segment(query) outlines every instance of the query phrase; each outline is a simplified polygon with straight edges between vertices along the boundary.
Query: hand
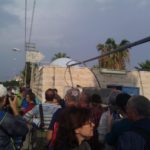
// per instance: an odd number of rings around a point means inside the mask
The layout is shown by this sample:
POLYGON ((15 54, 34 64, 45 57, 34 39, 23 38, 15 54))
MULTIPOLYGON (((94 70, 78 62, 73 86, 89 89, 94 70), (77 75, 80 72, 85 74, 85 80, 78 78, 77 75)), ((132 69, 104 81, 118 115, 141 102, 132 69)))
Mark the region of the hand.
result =
POLYGON ((18 115, 17 106, 18 99, 16 95, 13 100, 9 99, 10 107, 12 108, 14 115, 18 115))
POLYGON ((9 97, 9 101, 11 108, 14 107, 12 108, 17 107, 17 105, 18 99, 16 95, 12 101, 9 97))

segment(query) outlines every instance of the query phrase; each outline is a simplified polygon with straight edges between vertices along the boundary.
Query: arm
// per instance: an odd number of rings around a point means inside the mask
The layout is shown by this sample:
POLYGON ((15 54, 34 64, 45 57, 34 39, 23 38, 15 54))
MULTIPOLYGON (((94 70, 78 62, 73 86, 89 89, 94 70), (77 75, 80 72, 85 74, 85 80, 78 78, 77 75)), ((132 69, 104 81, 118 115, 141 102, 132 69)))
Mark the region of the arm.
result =
POLYGON ((62 109, 58 109, 54 114, 50 123, 47 134, 47 139, 48 141, 52 140, 52 137, 55 126, 55 123, 58 121, 60 113, 61 113, 62 109))
POLYGON ((34 116, 35 116, 40 113, 38 112, 39 110, 39 105, 35 105, 37 106, 33 107, 33 109, 32 109, 26 113, 23 117, 27 122, 32 123, 33 120, 32 120, 34 116))
POLYGON ((26 135, 27 131, 28 133, 28 128, 26 124, 25 120, 24 120, 19 116, 15 116, 9 113, 6 113, 1 122, 1 126, 9 135, 16 136, 22 136, 26 135))

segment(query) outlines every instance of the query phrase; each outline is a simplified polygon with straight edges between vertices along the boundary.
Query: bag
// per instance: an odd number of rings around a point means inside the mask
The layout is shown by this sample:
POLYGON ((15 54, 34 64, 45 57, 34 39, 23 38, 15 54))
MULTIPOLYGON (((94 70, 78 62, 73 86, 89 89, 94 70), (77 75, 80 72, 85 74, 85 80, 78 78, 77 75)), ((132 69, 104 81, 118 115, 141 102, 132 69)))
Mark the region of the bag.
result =
POLYGON ((44 122, 43 109, 42 104, 39 104, 40 119, 40 123, 38 127, 36 126, 37 127, 33 127, 32 131, 30 132, 32 132, 31 141, 32 149, 35 150, 47 150, 48 148, 48 144, 46 139, 47 133, 48 132, 44 130, 44 122))

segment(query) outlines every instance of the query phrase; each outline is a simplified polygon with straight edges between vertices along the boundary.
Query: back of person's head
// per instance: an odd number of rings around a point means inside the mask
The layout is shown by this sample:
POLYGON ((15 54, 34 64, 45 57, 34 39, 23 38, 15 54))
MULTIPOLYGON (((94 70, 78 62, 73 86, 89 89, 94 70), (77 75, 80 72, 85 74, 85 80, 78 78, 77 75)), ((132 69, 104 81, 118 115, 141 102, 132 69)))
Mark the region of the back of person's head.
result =
POLYGON ((126 106, 128 101, 131 96, 129 94, 125 93, 121 93, 117 95, 116 100, 116 105, 118 106, 121 111, 126 112, 126 106))
POLYGON ((55 93, 56 95, 58 92, 59 91, 55 88, 53 89, 55 93))
POLYGON ((72 89, 67 90, 65 97, 66 104, 69 105, 67 104, 71 103, 69 104, 78 103, 80 95, 80 93, 79 89, 75 88, 70 88, 72 89))
POLYGON ((46 90, 45 93, 45 97, 46 101, 53 101, 53 100, 55 96, 54 90, 50 88, 46 90))
POLYGON ((57 94, 55 94, 53 102, 56 104, 61 105, 61 100, 62 100, 60 96, 57 94))
POLYGON ((87 122, 89 122, 90 118, 90 113, 89 109, 85 108, 77 107, 68 107, 63 111, 59 121, 59 126, 56 139, 56 145, 60 146, 59 145, 60 141, 64 141, 68 142, 66 144, 70 147, 68 148, 73 148, 79 145, 76 135, 75 130, 81 127, 87 122))
POLYGON ((132 96, 129 100, 127 104, 127 111, 130 111, 127 113, 130 113, 134 111, 137 116, 138 118, 138 116, 145 117, 150 117, 150 100, 144 96, 139 95, 137 96, 132 96))
POLYGON ((79 101, 79 106, 82 107, 89 107, 89 105, 91 98, 89 91, 83 90, 81 93, 79 101))

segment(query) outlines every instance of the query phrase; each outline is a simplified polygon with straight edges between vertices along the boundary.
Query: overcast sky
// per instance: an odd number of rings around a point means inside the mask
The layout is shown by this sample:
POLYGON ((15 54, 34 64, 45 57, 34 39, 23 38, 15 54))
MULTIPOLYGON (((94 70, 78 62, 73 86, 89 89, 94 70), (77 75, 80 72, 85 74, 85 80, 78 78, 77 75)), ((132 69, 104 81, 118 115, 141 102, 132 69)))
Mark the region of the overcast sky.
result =
MULTIPOLYGON (((127 39, 131 42, 137 41, 150 35, 150 0, 36 0, 35 12, 31 42, 36 43, 36 48, 45 55, 44 62, 49 62, 55 53, 60 52, 64 52, 73 59, 81 61, 100 55, 95 46, 99 43, 104 43, 107 38, 111 37, 115 39, 118 44, 123 39, 127 39)), ((20 72, 23 69, 25 61, 24 42, 25 41, 24 36, 25 32, 24 27, 25 17, 25 0, 0 0, 0 54, 0 80, 4 80, 11 79, 15 74, 20 72), (13 48, 18 48, 22 50, 18 52, 12 51, 13 48)), ((150 42, 134 47, 130 51, 130 64, 129 68, 134 68, 138 63, 143 62, 147 59, 150 59, 150 42)), ((27 41, 29 38, 29 28, 31 21, 31 17, 33 4, 33 0, 28 0, 27 25, 27 41)), ((86 64, 90 66, 90 63, 86 64)))

